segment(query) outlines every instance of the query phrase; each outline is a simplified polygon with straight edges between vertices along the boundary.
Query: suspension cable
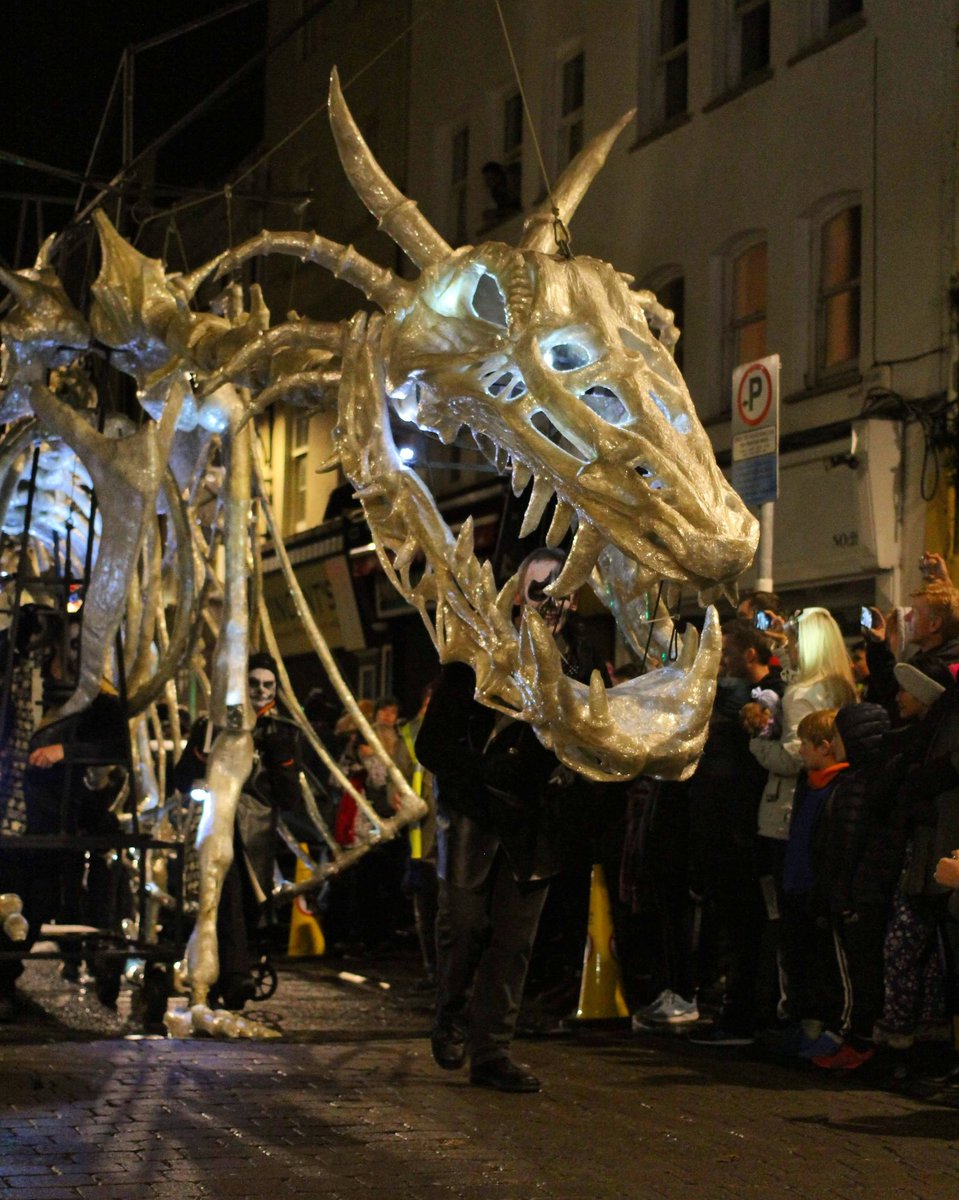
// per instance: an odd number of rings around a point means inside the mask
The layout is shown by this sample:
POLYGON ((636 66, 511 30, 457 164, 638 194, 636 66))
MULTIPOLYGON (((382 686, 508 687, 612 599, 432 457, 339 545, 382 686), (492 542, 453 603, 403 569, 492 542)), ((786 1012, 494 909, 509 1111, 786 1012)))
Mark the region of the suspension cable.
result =
POLYGON ((494 0, 495 5, 522 105, 525 119, 530 131, 541 174, 547 193, 553 218, 553 233, 558 248, 564 257, 571 259, 570 236, 554 198, 551 181, 546 166, 536 128, 529 105, 500 0, 494 0))

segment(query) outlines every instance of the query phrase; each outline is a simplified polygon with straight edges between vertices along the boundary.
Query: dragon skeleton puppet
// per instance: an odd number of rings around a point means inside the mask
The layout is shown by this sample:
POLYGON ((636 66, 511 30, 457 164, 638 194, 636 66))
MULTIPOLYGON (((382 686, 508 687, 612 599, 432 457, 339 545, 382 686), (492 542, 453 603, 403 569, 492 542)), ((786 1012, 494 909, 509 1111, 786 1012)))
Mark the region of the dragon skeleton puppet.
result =
MULTIPOLYGON (((215 728, 199 835, 200 903, 187 957, 196 1027, 212 1027, 205 998, 218 973, 214 914, 231 855, 234 812, 253 754, 246 674, 252 622, 279 659, 262 595, 250 597, 258 550, 251 500, 261 505, 307 632, 365 737, 376 743, 300 596, 271 515, 252 420, 276 400, 336 414, 333 460, 355 487, 387 577, 424 619, 442 661, 459 660, 474 668, 478 700, 528 723, 563 764, 594 780, 623 780, 642 772, 678 779, 692 772, 705 739, 721 645, 715 608, 708 606, 702 637, 689 630, 676 660, 608 690, 597 673, 587 686, 567 678, 547 626, 530 609, 513 625, 514 580, 498 588, 490 567, 474 555, 471 520, 454 537, 420 476, 400 460, 391 431, 391 414, 450 444, 464 425, 517 495, 531 491, 522 533, 533 531, 555 498, 547 544, 557 545, 572 531, 572 549, 550 592, 559 597, 591 584, 635 649, 670 625, 663 609, 651 614, 648 597, 660 582, 694 586, 705 604, 734 587, 756 550, 757 524, 720 473, 671 350, 678 336, 671 314, 606 262, 570 254, 555 235, 570 219, 631 113, 588 145, 568 167, 545 204, 529 216, 517 248, 493 241, 453 249, 381 171, 352 119, 333 71, 329 115, 343 167, 360 198, 420 272, 410 281, 317 234, 265 232, 189 274, 172 274, 125 242, 102 213, 95 214, 103 257, 86 316, 74 307, 42 249, 35 269, 0 273, 15 302, 2 322, 3 356, 0 461, 0 512, 7 534, 22 534, 25 517, 17 488, 33 445, 41 446, 39 487, 29 533, 37 567, 64 516, 65 472, 95 490, 99 510, 89 524, 73 519, 73 548, 81 562, 88 537, 97 547, 86 599, 78 687, 63 711, 78 711, 95 697, 123 626, 139 800, 153 791, 146 717, 157 698, 173 699, 172 676, 196 654, 197 615, 217 600, 208 703, 215 728), (197 289, 266 253, 319 265, 359 288, 379 309, 336 325, 297 317, 272 326, 259 289, 228 282, 206 312, 196 308, 197 289), (95 355, 134 379, 145 419, 138 426, 100 419, 87 365, 95 355), (172 629, 165 617, 175 585, 172 629)), ((376 838, 391 837, 423 807, 390 762, 401 811, 387 822, 363 805, 376 838)), ((369 847, 344 852, 333 844, 332 871, 369 847)), ((290 708, 302 715, 280 670, 290 708)))

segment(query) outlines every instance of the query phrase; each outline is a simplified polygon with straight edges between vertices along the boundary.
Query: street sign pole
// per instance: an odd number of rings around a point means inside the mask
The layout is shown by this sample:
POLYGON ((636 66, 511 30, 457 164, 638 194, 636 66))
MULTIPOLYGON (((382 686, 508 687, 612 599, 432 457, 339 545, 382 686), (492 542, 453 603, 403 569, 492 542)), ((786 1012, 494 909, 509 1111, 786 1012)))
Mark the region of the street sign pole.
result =
POLYGON ((760 531, 757 590, 773 591, 773 554, 775 501, 778 495, 779 443, 779 382, 780 360, 777 354, 738 367, 732 375, 732 484, 746 505, 759 509, 760 531))
POLYGON ((759 591, 774 592, 773 577, 773 541, 775 502, 766 502, 760 506, 759 514, 760 530, 760 536, 758 550, 758 571, 756 589, 759 591))

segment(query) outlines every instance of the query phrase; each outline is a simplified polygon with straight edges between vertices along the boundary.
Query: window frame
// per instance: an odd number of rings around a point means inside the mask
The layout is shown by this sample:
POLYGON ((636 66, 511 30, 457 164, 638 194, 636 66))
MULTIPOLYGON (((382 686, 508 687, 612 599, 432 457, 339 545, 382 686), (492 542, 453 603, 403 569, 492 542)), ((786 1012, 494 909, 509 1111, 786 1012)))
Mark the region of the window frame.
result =
POLYGON ((586 56, 585 49, 581 42, 568 47, 558 58, 556 74, 556 114, 554 148, 556 175, 560 174, 569 164, 585 143, 586 56), (582 60, 580 105, 565 111, 566 69, 578 59, 582 60), (578 127, 578 135, 572 132, 578 127), (570 154, 571 145, 575 147, 570 154))
POLYGON ((744 362, 763 357, 768 353, 769 273, 769 236, 767 230, 754 230, 738 237, 728 245, 723 256, 722 353, 722 384, 720 392, 719 415, 726 415, 732 410, 731 383, 733 371, 744 362), (764 306, 741 313, 736 312, 736 294, 737 288, 736 265, 761 245, 765 248, 764 306), (761 322, 765 325, 763 354, 741 357, 739 347, 742 331, 761 322))
POLYGON ((289 408, 286 417, 286 430, 284 488, 284 525, 288 534, 301 532, 309 527, 309 453, 311 437, 311 415, 305 411, 289 408))
POLYGON ((857 10, 840 17, 830 20, 829 9, 831 0, 803 0, 799 10, 797 23, 798 37, 795 53, 787 60, 790 66, 864 28, 867 23, 865 2, 861 0, 857 10))
POLYGON ((525 115, 521 92, 518 88, 512 90, 502 98, 500 107, 501 127, 502 164, 508 176, 511 167, 518 168, 518 185, 516 189, 517 211, 521 211, 523 207, 523 157, 525 138, 525 115), (509 144, 509 108, 514 105, 518 106, 519 136, 518 141, 509 144))
POLYGON ((772 0, 718 0, 717 18, 715 25, 719 50, 714 59, 719 77, 717 81, 720 100, 763 81, 772 75, 772 0), (765 62, 744 74, 743 69, 743 21, 764 7, 767 11, 769 24, 765 62))
POLYGON ((811 262, 811 295, 812 301, 811 324, 811 375, 814 385, 821 385, 859 373, 863 344, 863 256, 863 208, 860 196, 847 193, 819 207, 812 217, 811 262), (851 212, 856 212, 857 234, 855 272, 836 282, 824 286, 825 269, 826 229, 839 217, 851 212), (855 295, 857 319, 855 330, 855 350, 851 356, 833 363, 826 363, 828 308, 829 301, 848 293, 855 295))
POLYGON ((666 5, 677 0, 659 0, 654 13, 651 44, 654 60, 654 80, 652 123, 654 129, 661 128, 689 114, 689 22, 690 16, 688 0, 682 0, 686 5, 686 37, 684 41, 675 43, 667 49, 663 48, 664 10, 666 5), (674 112, 667 112, 667 95, 666 78, 670 64, 682 58, 686 64, 685 94, 683 108, 674 112))

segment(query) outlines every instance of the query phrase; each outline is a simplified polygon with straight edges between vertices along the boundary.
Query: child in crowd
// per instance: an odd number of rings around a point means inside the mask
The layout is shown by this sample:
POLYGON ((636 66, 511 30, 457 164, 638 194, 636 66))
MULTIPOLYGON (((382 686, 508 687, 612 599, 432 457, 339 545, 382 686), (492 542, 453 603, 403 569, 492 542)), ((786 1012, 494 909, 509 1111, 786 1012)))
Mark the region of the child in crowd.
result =
POLYGON ((766 739, 779 739, 782 735, 782 707, 780 694, 768 687, 753 687, 750 693, 751 699, 743 706, 742 717, 744 728, 754 736, 766 739))
POLYGON ((781 943, 781 967, 786 980, 785 995, 787 1007, 784 1017, 801 1025, 790 1047, 806 1058, 837 1052, 843 1039, 831 1030, 848 1024, 849 1004, 840 971, 832 930, 817 917, 817 860, 819 856, 822 819, 840 773, 849 768, 835 723, 836 708, 809 713, 798 723, 799 753, 804 767, 796 791, 784 862, 781 943))

